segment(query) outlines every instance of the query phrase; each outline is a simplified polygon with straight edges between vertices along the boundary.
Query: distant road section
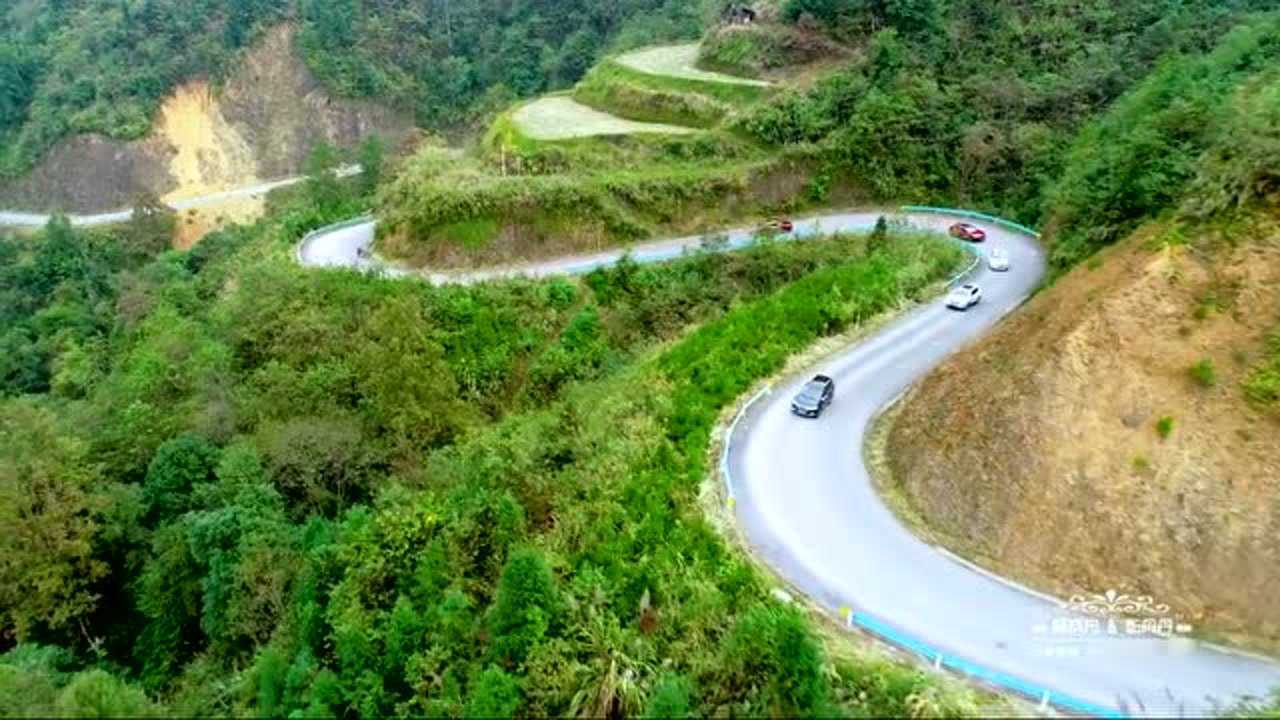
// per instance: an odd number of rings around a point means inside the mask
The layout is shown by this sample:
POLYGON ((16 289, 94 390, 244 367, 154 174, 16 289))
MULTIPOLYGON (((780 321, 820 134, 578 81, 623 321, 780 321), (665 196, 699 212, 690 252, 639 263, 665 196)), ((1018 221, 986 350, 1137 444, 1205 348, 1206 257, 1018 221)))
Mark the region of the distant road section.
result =
MULTIPOLYGON (((299 176, 259 183, 248 186, 173 201, 166 203, 176 211, 181 211, 217 205, 228 201, 264 195, 274 190, 298 184, 307 178, 299 176)), ((39 228, 47 224, 52 215, 0 210, 0 227, 39 228)), ((126 222, 131 218, 132 208, 105 213, 86 215, 71 214, 67 216, 74 226, 97 226, 126 222)), ((340 168, 336 174, 340 177, 348 177, 360 173, 362 168, 354 165, 340 168)))
POLYGON ((695 66, 700 50, 700 43, 682 45, 650 48, 620 55, 616 60, 619 64, 642 73, 708 82, 759 87, 771 87, 771 82, 738 77, 721 73, 702 70, 695 66))
MULTIPOLYGON (((297 259, 303 266, 319 268, 343 268, 376 272, 395 277, 416 277, 435 284, 465 284, 522 277, 533 278, 583 274, 615 264, 625 256, 640 264, 671 261, 687 254, 709 251, 730 251, 744 248, 756 242, 758 227, 742 228, 714 234, 689 236, 655 241, 593 253, 469 271, 441 272, 411 269, 374 258, 372 251, 376 227, 375 221, 370 219, 322 229, 306 237, 298 246, 297 259), (707 241, 714 236, 714 244, 707 241)), ((869 231, 884 213, 878 212, 832 213, 819 217, 795 220, 793 232, 778 236, 778 241, 803 240, 841 232, 869 231)))

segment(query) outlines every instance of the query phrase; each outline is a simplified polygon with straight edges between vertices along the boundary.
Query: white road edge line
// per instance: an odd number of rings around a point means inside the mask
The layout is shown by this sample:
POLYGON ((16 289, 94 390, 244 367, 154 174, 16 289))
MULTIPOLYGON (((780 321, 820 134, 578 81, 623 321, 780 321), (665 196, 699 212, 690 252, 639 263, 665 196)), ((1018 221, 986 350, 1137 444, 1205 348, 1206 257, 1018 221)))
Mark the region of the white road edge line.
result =
POLYGON ((720 470, 723 477, 729 502, 736 502, 736 496, 729 467, 729 461, 732 439, 737 427, 752 407, 762 398, 772 393, 773 388, 772 384, 767 384, 740 408, 734 419, 726 429, 721 443, 723 447, 720 466, 720 470))

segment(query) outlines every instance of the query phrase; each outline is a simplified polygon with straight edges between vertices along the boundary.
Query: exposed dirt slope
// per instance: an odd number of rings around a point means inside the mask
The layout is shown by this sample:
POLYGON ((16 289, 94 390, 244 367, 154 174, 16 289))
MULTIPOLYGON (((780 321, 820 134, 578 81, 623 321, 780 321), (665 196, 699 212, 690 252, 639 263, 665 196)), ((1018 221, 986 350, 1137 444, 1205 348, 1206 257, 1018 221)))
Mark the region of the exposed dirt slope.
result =
POLYGON ((176 89, 158 111, 151 137, 126 143, 95 136, 74 137, 55 147, 27 177, 0 185, 0 207, 42 212, 103 212, 130 206, 141 193, 152 193, 170 199, 190 197, 252 183, 256 179, 284 177, 298 173, 313 144, 322 138, 338 145, 352 145, 368 134, 379 134, 395 145, 403 141, 413 128, 410 120, 373 103, 330 98, 293 49, 293 29, 283 25, 268 33, 240 62, 234 74, 218 89, 204 80, 194 80, 176 89))
POLYGON ((893 478, 925 523, 955 549, 1003 574, 1066 597, 1076 592, 1139 591, 1171 605, 1205 634, 1269 649, 1280 647, 1280 422, 1246 404, 1239 385, 1267 336, 1280 322, 1280 220, 1273 216, 1214 240, 1202 236, 1189 246, 1164 244, 1168 227, 1151 227, 1059 281, 988 338, 929 377, 909 398, 889 438, 893 478), (1193 378, 1190 368, 1207 357, 1217 375, 1211 387, 1193 378), (1172 432, 1163 439, 1158 424, 1172 417, 1172 432))

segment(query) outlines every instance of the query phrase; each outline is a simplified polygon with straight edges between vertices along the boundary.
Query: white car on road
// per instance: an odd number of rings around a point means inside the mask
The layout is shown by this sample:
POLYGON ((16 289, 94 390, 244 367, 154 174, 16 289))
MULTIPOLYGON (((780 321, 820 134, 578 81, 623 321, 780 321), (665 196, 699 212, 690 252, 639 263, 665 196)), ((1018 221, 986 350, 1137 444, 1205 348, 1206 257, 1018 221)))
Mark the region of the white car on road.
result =
POLYGON ((977 285, 971 284, 965 284, 951 291, 946 300, 947 307, 959 310, 966 310, 976 305, 981 301, 982 293, 981 289, 977 285))
POLYGON ((1004 250, 998 249, 994 249, 990 254, 988 258, 988 266, 990 270, 997 272, 1004 272, 1009 271, 1011 266, 1009 255, 1004 250))

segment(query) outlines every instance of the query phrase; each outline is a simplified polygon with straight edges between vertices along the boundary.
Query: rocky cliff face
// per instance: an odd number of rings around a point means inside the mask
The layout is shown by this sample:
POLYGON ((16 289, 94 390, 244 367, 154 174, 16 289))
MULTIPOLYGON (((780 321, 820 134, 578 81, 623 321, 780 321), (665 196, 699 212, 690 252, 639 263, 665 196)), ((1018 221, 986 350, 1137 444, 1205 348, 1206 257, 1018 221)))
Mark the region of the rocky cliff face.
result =
POLYGON ((226 84, 220 98, 221 110, 228 123, 252 147, 259 177, 270 179, 299 173, 312 146, 322 139, 340 146, 352 146, 368 135, 379 135, 392 146, 403 143, 414 128, 410 118, 373 102, 332 97, 308 70, 293 46, 292 27, 282 26, 272 31, 254 51, 247 55, 240 68, 226 84))
POLYGON ((0 207, 29 211, 94 213, 128 207, 143 193, 169 198, 188 197, 249 184, 260 179, 272 179, 298 174, 311 148, 322 138, 338 146, 350 146, 375 133, 394 146, 406 141, 414 127, 408 117, 372 102, 330 97, 309 71, 294 48, 292 27, 285 25, 271 30, 241 59, 235 71, 219 89, 202 80, 193 80, 174 90, 158 112, 151 136, 137 141, 119 141, 97 136, 77 136, 60 144, 26 177, 0 185, 0 207))

